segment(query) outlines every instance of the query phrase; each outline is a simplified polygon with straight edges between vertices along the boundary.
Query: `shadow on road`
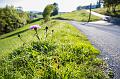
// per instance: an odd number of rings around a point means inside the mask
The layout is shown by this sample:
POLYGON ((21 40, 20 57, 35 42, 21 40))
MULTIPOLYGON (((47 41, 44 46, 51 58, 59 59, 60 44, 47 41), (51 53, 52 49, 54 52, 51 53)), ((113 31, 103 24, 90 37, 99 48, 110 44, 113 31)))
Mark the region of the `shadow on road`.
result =
POLYGON ((111 23, 115 25, 120 25, 120 18, 112 17, 106 17, 106 21, 109 23, 111 23))
POLYGON ((115 25, 119 25, 120 27, 120 20, 116 20, 118 21, 111 21, 109 22, 115 25))

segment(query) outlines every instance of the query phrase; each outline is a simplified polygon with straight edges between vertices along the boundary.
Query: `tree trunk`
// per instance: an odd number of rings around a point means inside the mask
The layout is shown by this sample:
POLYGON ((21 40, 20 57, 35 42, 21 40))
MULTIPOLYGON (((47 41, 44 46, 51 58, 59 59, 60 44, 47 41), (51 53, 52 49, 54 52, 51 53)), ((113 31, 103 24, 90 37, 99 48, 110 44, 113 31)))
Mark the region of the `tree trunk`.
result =
POLYGON ((112 8, 112 12, 115 13, 116 11, 116 5, 113 5, 112 8))
POLYGON ((111 12, 110 11, 110 6, 108 6, 107 9, 107 13, 111 12))

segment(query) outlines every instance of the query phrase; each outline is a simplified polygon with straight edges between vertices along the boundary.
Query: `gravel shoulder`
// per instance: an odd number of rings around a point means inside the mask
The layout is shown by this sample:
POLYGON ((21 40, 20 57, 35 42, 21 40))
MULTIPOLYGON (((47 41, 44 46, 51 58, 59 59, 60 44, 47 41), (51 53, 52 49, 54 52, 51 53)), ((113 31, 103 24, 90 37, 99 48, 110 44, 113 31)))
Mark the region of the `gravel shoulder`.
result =
POLYGON ((88 23, 82 23, 74 21, 70 21, 68 22, 77 28, 85 34, 86 34, 88 38, 94 46, 100 50, 101 50, 101 54, 100 57, 108 63, 110 68, 112 69, 114 73, 114 78, 112 79, 120 79, 120 27, 119 25, 115 25, 111 23, 107 23, 106 21, 100 21, 88 23))

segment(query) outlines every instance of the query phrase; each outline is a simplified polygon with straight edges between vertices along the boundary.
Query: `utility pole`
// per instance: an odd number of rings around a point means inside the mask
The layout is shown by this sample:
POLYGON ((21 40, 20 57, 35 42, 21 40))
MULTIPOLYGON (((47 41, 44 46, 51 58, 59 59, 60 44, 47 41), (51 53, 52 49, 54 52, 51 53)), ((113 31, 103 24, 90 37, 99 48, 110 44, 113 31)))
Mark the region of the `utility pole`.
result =
POLYGON ((90 22, 91 17, 91 13, 92 3, 90 3, 90 9, 89 7, 90 12, 89 13, 89 17, 88 22, 90 22))

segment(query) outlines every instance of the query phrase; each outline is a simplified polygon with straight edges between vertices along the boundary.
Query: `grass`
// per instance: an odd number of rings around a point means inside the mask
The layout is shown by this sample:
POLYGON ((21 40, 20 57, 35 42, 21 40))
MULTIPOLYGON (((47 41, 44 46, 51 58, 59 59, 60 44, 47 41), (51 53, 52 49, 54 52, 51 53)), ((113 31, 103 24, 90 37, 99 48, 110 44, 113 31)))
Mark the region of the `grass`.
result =
POLYGON ((120 6, 119 4, 116 8, 116 13, 110 12, 108 14, 107 9, 108 8, 103 8, 93 9, 93 11, 94 11, 101 14, 111 16, 116 17, 120 17, 120 6))
MULTIPOLYGON (((36 24, 40 24, 41 26, 41 22, 37 21, 41 19, 37 19, 35 20, 34 20, 30 23, 32 24, 29 24, 23 27, 18 29, 18 30, 11 32, 7 34, 1 35, 0 38, 0 49, 1 53, 0 51, 0 56, 6 55, 6 54, 19 47, 22 46, 23 42, 17 37, 18 33, 20 33, 22 37, 25 41, 30 42, 30 40, 33 41, 31 40, 35 40, 33 37, 34 32, 29 30, 29 27, 32 25, 36 24), (27 39, 31 39, 29 40, 27 40, 27 39)), ((58 17, 70 20, 83 21, 87 21, 88 20, 88 16, 89 16, 87 12, 85 11, 75 11, 73 12, 62 14, 59 15, 54 17, 54 18, 58 18, 58 17)), ((101 18, 95 17, 97 16, 92 16, 91 22, 92 21, 100 19, 101 18)))
MULTIPOLYGON (((83 34, 77 29, 71 25, 65 22, 55 21, 51 21, 44 24, 41 23, 41 21, 39 21, 34 24, 41 24, 42 28, 40 29, 44 29, 47 25, 48 27, 48 31, 46 41, 44 38, 44 32, 46 31, 38 29, 38 32, 41 39, 39 42, 36 38, 37 37, 33 37, 34 31, 35 30, 29 30, 21 34, 23 39, 23 40, 28 41, 27 44, 28 45, 22 46, 22 42, 15 36, 9 37, 1 40, 4 42, 9 41, 9 42, 13 42, 16 38, 17 39, 14 44, 15 50, 13 51, 7 56, 0 60, 0 78, 7 79, 32 79, 107 79, 108 77, 106 73, 104 72, 105 64, 101 59, 97 58, 97 56, 101 53, 95 48, 94 48, 88 40, 86 36, 83 34), (21 44, 21 46, 17 46, 17 44, 21 44), (51 31, 54 30, 54 32, 51 31)), ((27 25, 27 26, 23 28, 28 28, 29 25, 27 25)))
POLYGON ((41 22, 39 21, 32 23, 25 26, 16 30, 16 31, 11 32, 0 36, 0 52, 1 50, 0 55, 0 59, 3 55, 4 56, 11 52, 15 49, 16 49, 24 44, 23 43, 18 37, 18 34, 21 34, 23 40, 27 42, 30 42, 37 39, 34 39, 33 35, 34 33, 34 31, 29 30, 29 27, 32 25, 37 24, 41 24, 42 20, 41 22))
POLYGON ((93 9, 91 10, 101 14, 106 14, 107 9, 105 8, 99 8, 95 9, 93 9))
MULTIPOLYGON (((81 11, 75 11, 62 14, 60 14, 54 17, 53 18, 65 20, 71 20, 83 22, 87 22, 88 21, 89 13, 84 10, 79 10, 81 11)), ((94 21, 102 19, 96 16, 92 15, 91 17, 91 21, 94 21)))

